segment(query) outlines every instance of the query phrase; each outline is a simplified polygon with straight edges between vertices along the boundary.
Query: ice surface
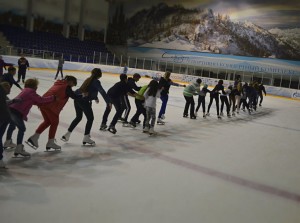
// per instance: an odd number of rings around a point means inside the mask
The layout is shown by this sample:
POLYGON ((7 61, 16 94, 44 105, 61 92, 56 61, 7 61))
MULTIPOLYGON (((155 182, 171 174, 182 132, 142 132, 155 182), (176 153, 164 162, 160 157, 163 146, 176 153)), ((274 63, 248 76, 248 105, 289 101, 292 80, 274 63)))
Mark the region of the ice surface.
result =
MULTIPOLYGON (((9 170, 0 170, 0 210, 1 222, 8 223, 28 222, 33 223, 74 222, 100 222, 145 223, 222 222, 265 223, 300 222, 300 145, 299 141, 300 131, 300 105, 298 101, 269 96, 264 98, 263 106, 257 112, 250 116, 242 112, 238 117, 217 119, 214 104, 211 110, 211 116, 203 120, 202 115, 196 120, 182 118, 184 102, 181 88, 172 85, 166 115, 166 126, 154 126, 159 135, 150 137, 142 132, 141 125, 135 129, 123 127, 120 123, 116 127, 118 131, 116 135, 106 132, 99 131, 101 121, 105 106, 100 94, 100 104, 93 104, 95 118, 91 135, 97 145, 93 147, 82 147, 83 130, 86 122, 85 117, 72 134, 69 142, 65 143, 60 140, 75 116, 73 101, 69 100, 60 116, 60 123, 56 136, 58 144, 62 146, 62 152, 56 153, 44 152, 48 134, 47 130, 41 135, 39 143, 40 147, 36 152, 25 144, 26 150, 32 154, 32 158, 11 158, 14 151, 5 151, 5 157, 9 170)), ((42 94, 53 84, 55 71, 41 70, 30 70, 27 77, 37 77, 40 81, 38 93, 42 94)), ((41 115, 37 107, 33 107, 29 115, 25 140, 33 133, 41 121, 41 115)), ((101 81, 106 90, 119 80, 117 75, 104 74, 101 81)), ((78 77, 78 86, 89 76, 87 72, 64 72, 78 77)), ((14 85, 10 97, 11 99, 20 92, 14 85)), ((148 83, 151 79, 143 78, 138 82, 139 86, 148 83)), ((130 118, 135 110, 134 100, 130 98, 132 109, 130 118)), ((109 122, 114 114, 114 109, 109 118, 109 122)))

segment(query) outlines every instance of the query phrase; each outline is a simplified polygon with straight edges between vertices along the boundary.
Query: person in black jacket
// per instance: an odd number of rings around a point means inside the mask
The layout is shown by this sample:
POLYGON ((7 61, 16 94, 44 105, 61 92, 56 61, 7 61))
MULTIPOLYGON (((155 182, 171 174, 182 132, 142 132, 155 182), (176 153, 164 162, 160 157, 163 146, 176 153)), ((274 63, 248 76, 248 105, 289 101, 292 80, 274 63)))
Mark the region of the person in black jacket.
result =
POLYGON ((11 66, 11 67, 8 68, 8 73, 5 73, 2 77, 1 83, 2 82, 8 82, 12 88, 13 85, 16 85, 21 91, 22 89, 22 87, 15 81, 14 76, 16 73, 16 68, 11 66))
MULTIPOLYGON (((130 100, 129 102, 128 96, 126 93, 121 99, 122 108, 121 115, 125 110, 124 118, 121 117, 121 121, 123 121, 123 126, 127 126, 129 125, 128 121, 128 117, 131 109, 130 100)), ((136 81, 137 83, 141 77, 140 74, 136 73, 135 73, 132 78, 128 78, 127 84, 129 89, 133 90, 136 92, 138 92, 141 88, 136 85, 136 81)))
POLYGON ((74 92, 78 95, 82 95, 82 97, 77 97, 74 101, 74 105, 76 113, 76 118, 72 122, 68 129, 68 132, 62 136, 62 141, 68 141, 70 137, 71 133, 82 119, 83 113, 84 113, 87 119, 83 141, 83 144, 94 145, 96 144, 90 137, 90 133, 94 119, 94 116, 92 108, 92 101, 96 101, 96 103, 99 103, 98 94, 99 92, 101 94, 107 105, 106 108, 111 110, 111 105, 108 98, 106 93, 101 84, 99 80, 102 76, 102 71, 98 68, 94 68, 91 73, 90 77, 86 79, 79 89, 74 92))
POLYGON ((225 90, 224 92, 223 80, 219 80, 217 85, 215 87, 210 93, 210 102, 208 108, 208 110, 206 116, 209 116, 210 115, 209 111, 214 99, 215 99, 216 104, 217 114, 218 118, 221 119, 221 117, 219 113, 219 91, 220 91, 224 94, 226 94, 225 90))
MULTIPOLYGON (((111 133, 115 134, 117 132, 115 128, 115 126, 118 120, 121 115, 122 110, 121 99, 125 95, 135 96, 136 94, 129 86, 128 88, 127 79, 127 75, 125 74, 121 74, 120 77, 120 81, 118 82, 107 91, 107 93, 109 100, 114 106, 116 110, 116 112, 110 125, 108 129, 111 133)), ((112 110, 107 108, 104 113, 102 121, 100 128, 100 130, 105 130, 107 127, 106 122, 111 111, 112 110)))
POLYGON ((18 67, 19 65, 18 74, 18 78, 17 82, 19 83, 22 77, 22 81, 23 83, 25 82, 26 72, 28 68, 29 70, 29 63, 27 59, 25 58, 23 54, 22 54, 18 61, 18 67))
POLYGON ((262 82, 259 86, 258 91, 258 95, 260 98, 259 106, 262 106, 263 96, 263 92, 266 97, 266 91, 264 86, 262 82))

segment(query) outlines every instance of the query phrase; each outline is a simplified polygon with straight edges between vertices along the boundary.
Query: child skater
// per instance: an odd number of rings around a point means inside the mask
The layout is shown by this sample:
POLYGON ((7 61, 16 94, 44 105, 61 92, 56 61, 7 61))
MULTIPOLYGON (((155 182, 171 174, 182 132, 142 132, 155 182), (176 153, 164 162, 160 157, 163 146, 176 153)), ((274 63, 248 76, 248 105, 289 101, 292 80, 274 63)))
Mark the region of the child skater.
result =
POLYGON ((27 116, 32 106, 32 105, 36 105, 40 106, 40 105, 49 103, 54 101, 56 97, 53 95, 48 96, 44 96, 42 97, 37 94, 36 91, 38 87, 38 80, 36 79, 27 79, 25 82, 24 88, 21 92, 16 98, 21 100, 21 102, 10 105, 11 117, 13 124, 14 124, 18 127, 17 144, 14 154, 16 156, 20 155, 25 156, 30 156, 30 154, 24 150, 23 139, 26 129, 25 125, 24 120, 27 121, 27 116))
POLYGON ((205 112, 206 107, 205 106, 205 98, 207 93, 210 92, 212 92, 208 89, 208 85, 206 84, 205 83, 202 89, 199 93, 198 100, 198 104, 196 109, 195 116, 197 116, 197 114, 202 103, 203 117, 204 118, 206 117, 205 112))
POLYGON ((154 128, 156 119, 156 99, 160 97, 160 92, 162 91, 158 89, 159 85, 157 81, 156 80, 152 80, 149 85, 147 89, 144 94, 145 101, 146 117, 147 117, 146 120, 145 129, 144 127, 143 132, 149 132, 150 135, 155 134, 154 128), (150 121, 151 119, 151 123, 150 125, 150 121))
POLYGON ((183 117, 188 117, 188 111, 190 106, 190 118, 192 119, 196 119, 196 117, 194 113, 195 110, 194 105, 195 107, 194 97, 192 96, 197 95, 200 93, 200 85, 202 81, 199 77, 196 81, 190 84, 184 88, 183 93, 184 97, 186 101, 185 107, 184 110, 183 117))
POLYGON ((94 68, 91 72, 91 76, 85 80, 79 89, 74 92, 78 95, 82 95, 82 97, 75 98, 74 103, 75 110, 76 112, 76 116, 69 127, 67 133, 62 136, 62 141, 68 141, 72 132, 82 119, 83 113, 84 113, 87 119, 83 140, 83 144, 95 145, 95 141, 90 138, 90 133, 94 119, 94 116, 92 108, 92 101, 95 100, 99 104, 99 100, 97 96, 99 91, 106 103, 108 109, 111 109, 111 105, 108 98, 106 93, 101 84, 99 80, 102 76, 102 71, 98 68, 94 68))
POLYGON ((221 117, 219 113, 219 91, 222 91, 223 94, 226 94, 224 90, 223 81, 224 80, 219 80, 218 83, 211 92, 210 95, 210 102, 208 108, 208 110, 206 116, 209 116, 210 115, 209 111, 214 99, 215 99, 217 112, 218 119, 221 119, 221 117))
POLYGON ((40 105, 40 110, 44 120, 39 126, 36 130, 35 134, 31 136, 28 140, 28 144, 35 149, 37 149, 39 145, 38 144, 38 140, 41 133, 49 127, 48 141, 46 145, 47 150, 51 149, 60 150, 61 146, 57 145, 55 142, 55 136, 59 122, 59 115, 65 105, 70 97, 73 99, 80 97, 82 97, 77 95, 72 91, 72 87, 77 86, 77 79, 73 76, 65 76, 64 80, 57 80, 54 84, 43 96, 47 96, 54 95, 59 99, 51 103, 44 105, 40 105))
MULTIPOLYGON (((116 131, 115 126, 118 120, 121 116, 122 112, 121 97, 125 97, 123 96, 126 95, 135 96, 136 94, 127 84, 127 75, 125 74, 121 74, 120 77, 120 81, 118 82, 112 87, 108 90, 107 94, 109 98, 109 101, 114 105, 116 112, 112 120, 108 129, 108 131, 114 134, 116 134, 117 130, 116 131)), ((112 109, 107 108, 104 113, 102 121, 100 128, 100 130, 105 130, 107 127, 106 123, 111 110, 112 109)))

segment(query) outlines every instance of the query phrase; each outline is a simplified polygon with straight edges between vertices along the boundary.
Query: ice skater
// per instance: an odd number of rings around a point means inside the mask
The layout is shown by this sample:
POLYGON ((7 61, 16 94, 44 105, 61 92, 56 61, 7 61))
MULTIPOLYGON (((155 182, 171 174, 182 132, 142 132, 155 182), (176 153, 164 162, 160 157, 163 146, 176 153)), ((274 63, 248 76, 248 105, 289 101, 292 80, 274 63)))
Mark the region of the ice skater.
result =
POLYGON ((184 110, 183 117, 188 117, 188 111, 190 107, 190 118, 192 119, 196 119, 196 115, 194 114, 195 110, 194 94, 195 95, 199 95, 200 91, 200 85, 202 82, 203 81, 199 78, 194 82, 185 87, 183 91, 183 95, 186 101, 185 107, 184 110))
POLYGON ((154 130, 154 128, 156 120, 156 99, 160 97, 160 95, 161 89, 157 89, 159 88, 159 85, 157 81, 156 80, 152 80, 149 85, 147 89, 144 94, 145 101, 146 117, 147 117, 144 129, 143 128, 143 132, 149 132, 150 135, 156 134, 156 132, 154 130))
POLYGON ((160 98, 162 102, 161 108, 159 112, 157 123, 162 125, 166 123, 163 121, 165 118, 165 114, 169 96, 169 90, 171 85, 177 86, 181 86, 185 87, 187 86, 175 83, 170 79, 171 73, 170 71, 166 71, 164 75, 164 76, 159 79, 159 89, 162 89, 160 98))
POLYGON ((61 79, 63 79, 63 68, 64 60, 63 55, 58 61, 58 65, 56 75, 54 79, 56 80, 60 71, 61 74, 61 79))
POLYGON ((8 82, 11 86, 11 88, 14 84, 15 85, 21 90, 22 90, 22 87, 15 81, 14 77, 16 73, 16 68, 11 66, 11 67, 8 68, 8 73, 6 73, 2 76, 1 81, 2 82, 8 82))
POLYGON ((20 155, 25 157, 30 155, 29 153, 25 151, 23 143, 23 139, 26 128, 24 121, 27 121, 27 116, 32 106, 35 105, 40 106, 40 105, 49 103, 53 102, 56 98, 54 95, 43 97, 39 96, 36 92, 36 91, 38 87, 38 80, 36 79, 27 79, 25 82, 24 88, 22 91, 16 98, 22 100, 18 103, 15 103, 9 106, 10 107, 11 115, 11 119, 14 125, 18 127, 17 144, 14 154, 16 156, 20 155))
MULTIPOLYGON (((129 99, 127 94, 121 98, 122 107, 122 111, 121 114, 125 111, 123 119, 121 116, 121 121, 123 122, 123 126, 129 126, 128 119, 129 114, 131 110, 131 107, 129 99)), ((140 74, 136 73, 135 73, 132 78, 130 77, 127 82, 128 88, 129 88, 133 91, 138 92, 141 88, 136 85, 136 81, 137 83, 141 77, 140 74)))
POLYGON ((95 145, 95 141, 92 140, 90 134, 94 119, 94 116, 92 108, 92 101, 96 101, 96 103, 99 103, 99 100, 97 96, 99 91, 106 103, 106 108, 111 110, 111 105, 109 101, 108 97, 99 80, 102 76, 102 71, 98 68, 94 68, 91 72, 91 76, 84 81, 80 88, 74 92, 78 95, 82 95, 82 97, 75 98, 74 105, 76 113, 76 117, 72 122, 68 129, 68 132, 63 135, 62 138, 63 141, 69 141, 70 136, 72 132, 82 119, 83 113, 86 115, 87 121, 85 128, 84 135, 82 142, 85 145, 95 145))
POLYGON ((210 108, 212 104, 214 99, 215 99, 217 114, 218 119, 221 119, 219 108, 219 91, 220 91, 224 94, 226 94, 224 90, 223 81, 224 80, 219 80, 218 83, 210 93, 210 102, 208 106, 208 110, 206 116, 209 116, 210 115, 209 111, 210 113, 210 108))
POLYGON ((221 105, 221 109, 220 116, 224 116, 223 112, 224 106, 225 103, 226 107, 227 117, 231 117, 230 112, 230 107, 228 99, 228 97, 231 92, 230 88, 229 90, 228 88, 226 91, 225 89, 225 94, 223 93, 221 93, 220 97, 221 105))
POLYGON ((264 86, 262 82, 259 86, 259 88, 258 95, 260 99, 259 106, 262 106, 263 98, 263 92, 266 97, 266 91, 264 86))
POLYGON ((22 79, 23 84, 25 81, 27 68, 29 71, 29 63, 27 59, 25 58, 23 54, 22 54, 18 61, 18 67, 19 65, 18 74, 18 78, 17 82, 19 83, 21 80, 22 79))
POLYGON ((197 117, 200 106, 202 105, 203 114, 203 118, 207 117, 206 116, 205 112, 206 110, 206 105, 205 98, 207 93, 212 92, 208 89, 208 85, 207 84, 203 84, 205 85, 203 86, 201 91, 199 93, 198 99, 198 103, 196 108, 195 115, 197 117))
MULTIPOLYGON (((108 128, 108 131, 114 134, 116 134, 117 131, 115 127, 116 124, 121 115, 122 111, 121 98, 128 94, 129 95, 134 97, 136 94, 127 84, 127 75, 125 74, 121 74, 120 77, 120 81, 118 82, 107 91, 107 93, 109 100, 115 108, 116 112, 108 128)), ((100 128, 100 130, 105 130, 107 127, 107 120, 109 115, 111 111, 111 109, 107 108, 104 113, 102 121, 100 128)))
POLYGON ((57 129, 59 122, 59 115, 69 98, 75 99, 81 97, 81 95, 76 95, 71 88, 77 85, 77 79, 73 76, 67 76, 62 80, 57 80, 51 88, 43 95, 44 97, 48 96, 55 95, 59 100, 54 101, 51 103, 40 106, 40 110, 44 120, 38 127, 35 132, 35 134, 30 137, 27 141, 29 145, 36 149, 39 147, 38 140, 41 134, 49 127, 48 141, 46 145, 46 149, 47 151, 51 149, 57 150, 61 150, 61 146, 57 145, 55 142, 55 137, 57 129))

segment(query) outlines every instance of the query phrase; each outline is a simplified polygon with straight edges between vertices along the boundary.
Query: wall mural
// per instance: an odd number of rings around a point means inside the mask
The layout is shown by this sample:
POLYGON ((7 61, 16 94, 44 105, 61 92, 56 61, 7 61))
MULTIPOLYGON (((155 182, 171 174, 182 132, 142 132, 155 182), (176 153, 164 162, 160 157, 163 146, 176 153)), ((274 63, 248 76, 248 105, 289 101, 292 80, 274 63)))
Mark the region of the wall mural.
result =
POLYGON ((108 29, 108 37, 109 43, 113 44, 126 45, 130 47, 143 47, 178 50, 205 52, 217 54, 224 54, 295 60, 300 60, 300 2, 297 0, 286 1, 280 0, 249 0, 245 1, 231 0, 226 1, 216 0, 193 0, 181 1, 175 0, 163 1, 153 0, 149 3, 135 0, 129 0, 119 1, 111 1, 110 18, 108 29))

